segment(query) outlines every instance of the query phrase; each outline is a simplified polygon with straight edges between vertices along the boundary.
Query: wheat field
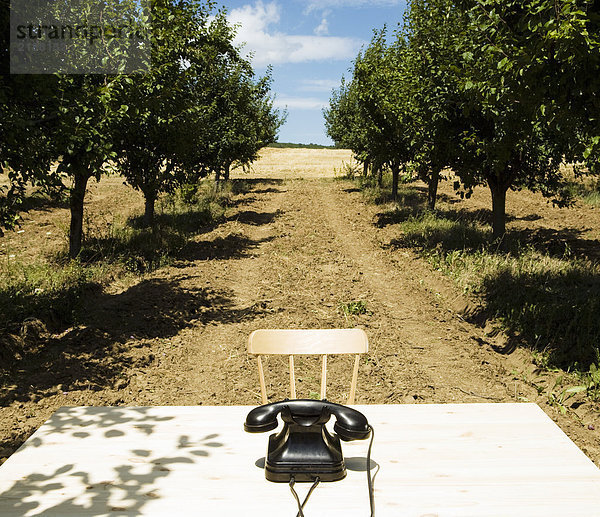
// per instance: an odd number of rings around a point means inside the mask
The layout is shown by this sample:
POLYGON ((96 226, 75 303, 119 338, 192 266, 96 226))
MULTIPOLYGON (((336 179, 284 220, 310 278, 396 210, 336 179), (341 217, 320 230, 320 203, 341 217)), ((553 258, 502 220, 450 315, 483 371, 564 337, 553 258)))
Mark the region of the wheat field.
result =
MULTIPOLYGON (((279 179, 300 178, 319 178, 334 177, 336 169, 340 169, 344 163, 353 163, 352 151, 342 149, 313 149, 271 148, 267 147, 261 150, 259 159, 250 168, 249 173, 251 177, 279 179)), ((239 168, 232 173, 232 177, 242 179, 248 176, 248 172, 244 172, 239 168)))

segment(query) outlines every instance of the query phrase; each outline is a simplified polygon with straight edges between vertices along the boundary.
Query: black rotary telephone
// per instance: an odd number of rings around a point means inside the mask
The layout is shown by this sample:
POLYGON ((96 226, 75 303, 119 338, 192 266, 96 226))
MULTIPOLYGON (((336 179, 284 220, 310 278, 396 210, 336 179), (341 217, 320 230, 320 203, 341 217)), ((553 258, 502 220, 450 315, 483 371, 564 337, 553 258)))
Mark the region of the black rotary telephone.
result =
POLYGON ((278 482, 314 482, 316 478, 321 481, 336 481, 346 477, 346 470, 341 449, 340 441, 362 440, 368 438, 372 430, 363 414, 351 408, 323 400, 300 399, 276 402, 255 408, 248 414, 244 426, 245 431, 252 433, 266 432, 275 429, 278 425, 277 417, 280 413, 284 424, 281 432, 270 435, 265 465, 265 475, 267 480, 278 482), (325 426, 331 416, 335 415, 334 434, 330 433, 325 426))

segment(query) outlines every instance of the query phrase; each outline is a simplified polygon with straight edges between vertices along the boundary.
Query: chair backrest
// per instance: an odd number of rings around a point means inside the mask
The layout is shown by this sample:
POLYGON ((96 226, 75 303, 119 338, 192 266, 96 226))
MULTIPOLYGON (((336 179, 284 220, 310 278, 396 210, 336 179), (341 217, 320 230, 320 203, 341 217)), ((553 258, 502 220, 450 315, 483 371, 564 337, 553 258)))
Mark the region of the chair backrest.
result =
POLYGON ((294 369, 294 355, 322 355, 321 387, 320 398, 324 399, 326 395, 327 365, 327 354, 355 354, 355 358, 350 391, 347 402, 349 405, 354 403, 358 373, 360 354, 368 352, 368 340, 365 332, 360 329, 312 329, 308 330, 284 329, 262 329, 253 331, 249 338, 248 352, 257 356, 262 403, 266 405, 267 401, 265 380, 261 355, 289 355, 290 395, 292 399, 296 398, 295 374, 294 369))

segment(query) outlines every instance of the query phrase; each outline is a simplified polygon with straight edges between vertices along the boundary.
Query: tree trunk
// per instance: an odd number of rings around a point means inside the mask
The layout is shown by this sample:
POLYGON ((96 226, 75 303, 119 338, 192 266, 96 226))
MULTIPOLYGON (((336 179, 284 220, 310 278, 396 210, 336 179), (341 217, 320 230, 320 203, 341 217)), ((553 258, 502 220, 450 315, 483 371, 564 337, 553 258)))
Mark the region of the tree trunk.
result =
POLYGON ((230 174, 230 170, 231 164, 227 163, 226 165, 225 163, 223 178, 225 182, 228 182, 229 180, 230 174))
POLYGON ((363 176, 365 179, 368 175, 369 169, 369 163, 366 159, 363 164, 363 176))
POLYGON ((215 172, 215 180, 216 188, 218 189, 220 185, 221 177, 221 173, 220 169, 217 169, 215 172))
POLYGON ((378 187, 381 188, 383 187, 383 168, 380 164, 376 163, 377 164, 373 164, 374 172, 376 174, 377 178, 378 187))
POLYGON ((90 176, 86 171, 74 170, 74 183, 70 195, 70 211, 71 217, 69 239, 69 258, 76 259, 81 251, 83 235, 83 227, 84 199, 88 180, 90 176))
POLYGON ((440 169, 436 168, 432 170, 431 175, 428 179, 428 207, 431 211, 435 210, 436 203, 437 199, 437 193, 440 173, 440 169))
POLYGON ((506 194, 507 188, 494 182, 487 181, 491 191, 492 201, 492 216, 493 238, 494 241, 501 240, 505 236, 506 230, 506 216, 505 212, 506 206, 506 194))
POLYGON ((396 199, 397 201, 398 191, 399 176, 400 168, 396 164, 392 164, 392 199, 395 203, 396 199))
POLYGON ((155 208, 156 194, 152 192, 153 193, 144 193, 145 201, 144 224, 146 227, 150 227, 154 225, 155 208))

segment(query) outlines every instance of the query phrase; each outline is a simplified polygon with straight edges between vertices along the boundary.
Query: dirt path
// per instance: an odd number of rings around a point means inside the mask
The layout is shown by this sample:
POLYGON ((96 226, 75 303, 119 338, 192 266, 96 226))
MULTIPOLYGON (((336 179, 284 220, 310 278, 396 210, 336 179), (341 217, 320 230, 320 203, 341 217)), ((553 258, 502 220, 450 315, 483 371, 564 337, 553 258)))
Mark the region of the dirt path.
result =
MULTIPOLYGON (((465 304, 449 281, 408 251, 387 248, 395 229, 374 227, 376 207, 365 204, 349 182, 323 178, 251 180, 249 192, 239 195, 227 222, 189 245, 180 261, 132 286, 117 287, 90 301, 85 325, 57 338, 68 350, 92 341, 102 344, 102 352, 92 349, 88 369, 79 375, 79 381, 96 372, 93 383, 75 382, 70 372, 48 380, 29 401, 21 397, 5 397, 8 406, 2 409, 4 455, 11 452, 59 406, 84 404, 167 405, 210 404, 259 404, 256 364, 245 352, 247 336, 256 328, 328 328, 356 326, 366 329, 372 350, 361 365, 357 403, 537 402, 589 456, 600 466, 600 419, 592 412, 574 409, 561 416, 528 382, 534 368, 523 350, 502 356, 481 328, 465 321, 456 310, 465 304), (340 307, 353 301, 365 302, 367 314, 345 316, 340 307), (24 423, 21 415, 29 410, 32 414, 24 423), (114 366, 110 376, 106 374, 106 364, 114 366)), ((328 398, 342 402, 350 380, 350 363, 343 359, 333 360, 328 398)), ((273 398, 284 397, 287 380, 285 363, 269 359, 268 390, 273 398)), ((306 368, 299 375, 299 396, 307 396, 318 390, 318 370, 306 368)), ((308 358, 300 367, 310 367, 308 358)))

